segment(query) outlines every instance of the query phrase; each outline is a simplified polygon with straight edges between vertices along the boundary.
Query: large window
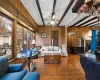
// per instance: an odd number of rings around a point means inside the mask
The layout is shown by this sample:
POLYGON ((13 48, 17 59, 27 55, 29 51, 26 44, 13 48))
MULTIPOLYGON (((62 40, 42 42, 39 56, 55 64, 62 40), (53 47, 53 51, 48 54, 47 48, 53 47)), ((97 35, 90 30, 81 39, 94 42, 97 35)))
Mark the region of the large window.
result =
POLYGON ((31 47, 31 43, 33 36, 33 32, 32 32, 26 28, 22 25, 21 24, 17 24, 16 35, 17 35, 16 38, 17 36, 16 42, 17 40, 16 45, 17 46, 16 50, 17 48, 16 53, 18 54, 22 49, 23 51, 23 47, 24 48, 30 49, 31 47))
POLYGON ((7 58, 12 58, 12 20, 6 16, 0 13, 0 56, 8 55, 7 56, 9 57, 7 58))

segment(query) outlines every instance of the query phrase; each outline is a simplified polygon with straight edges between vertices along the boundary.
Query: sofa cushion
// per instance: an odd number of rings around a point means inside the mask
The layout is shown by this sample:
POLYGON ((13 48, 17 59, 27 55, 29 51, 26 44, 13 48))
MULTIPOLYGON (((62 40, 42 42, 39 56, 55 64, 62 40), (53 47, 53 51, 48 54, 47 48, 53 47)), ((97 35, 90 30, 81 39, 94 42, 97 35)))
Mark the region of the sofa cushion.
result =
POLYGON ((5 57, 0 57, 0 77, 4 76, 6 73, 7 73, 9 64, 8 63, 8 58, 4 56, 5 57))
POLYGON ((1 79, 0 77, 0 80, 22 80, 25 75, 27 72, 27 70, 25 68, 24 70, 17 72, 9 73, 5 74, 1 79))
POLYGON ((59 47, 55 46, 54 48, 53 46, 53 51, 58 51, 59 49, 59 47))
POLYGON ((43 46, 42 49, 44 51, 48 51, 48 46, 43 46))
POLYGON ((38 72, 28 72, 23 79, 24 80, 40 80, 40 76, 38 72))
POLYGON ((52 51, 53 50, 53 46, 49 46, 48 51, 52 51))

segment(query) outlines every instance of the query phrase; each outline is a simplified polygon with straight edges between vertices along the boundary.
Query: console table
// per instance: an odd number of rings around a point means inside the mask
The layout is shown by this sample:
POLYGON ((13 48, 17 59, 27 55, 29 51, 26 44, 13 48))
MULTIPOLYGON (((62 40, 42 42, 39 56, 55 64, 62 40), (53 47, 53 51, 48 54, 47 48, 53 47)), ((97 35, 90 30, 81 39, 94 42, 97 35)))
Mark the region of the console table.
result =
POLYGON ((80 53, 80 54, 85 52, 84 49, 84 47, 71 47, 71 50, 73 54, 77 54, 80 53))

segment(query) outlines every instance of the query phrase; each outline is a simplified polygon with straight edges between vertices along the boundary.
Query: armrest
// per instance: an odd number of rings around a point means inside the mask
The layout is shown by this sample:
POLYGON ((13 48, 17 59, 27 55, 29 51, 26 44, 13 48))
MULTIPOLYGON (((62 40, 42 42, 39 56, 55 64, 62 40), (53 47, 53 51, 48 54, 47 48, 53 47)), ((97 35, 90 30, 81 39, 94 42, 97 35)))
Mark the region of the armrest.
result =
POLYGON ((22 70, 23 68, 23 64, 10 64, 8 70, 8 72, 17 72, 22 70))
POLYGON ((61 47, 60 49, 59 47, 59 51, 62 51, 61 47))

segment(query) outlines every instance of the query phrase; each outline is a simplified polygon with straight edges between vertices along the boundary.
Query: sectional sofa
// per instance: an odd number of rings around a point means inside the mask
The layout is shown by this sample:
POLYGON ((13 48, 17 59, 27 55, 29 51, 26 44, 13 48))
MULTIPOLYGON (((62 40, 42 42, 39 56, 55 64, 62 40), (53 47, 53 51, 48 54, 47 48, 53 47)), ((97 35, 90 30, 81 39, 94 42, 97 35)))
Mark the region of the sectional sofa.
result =
POLYGON ((56 46, 42 46, 42 48, 40 50, 42 56, 43 56, 48 53, 55 54, 57 53, 58 55, 58 53, 62 55, 62 52, 66 53, 65 57, 66 55, 67 57, 67 51, 62 51, 62 49, 60 47, 56 46))
POLYGON ((80 62, 85 73, 85 76, 86 80, 100 80, 100 60, 98 61, 92 57, 92 58, 84 56, 80 56, 80 62))

